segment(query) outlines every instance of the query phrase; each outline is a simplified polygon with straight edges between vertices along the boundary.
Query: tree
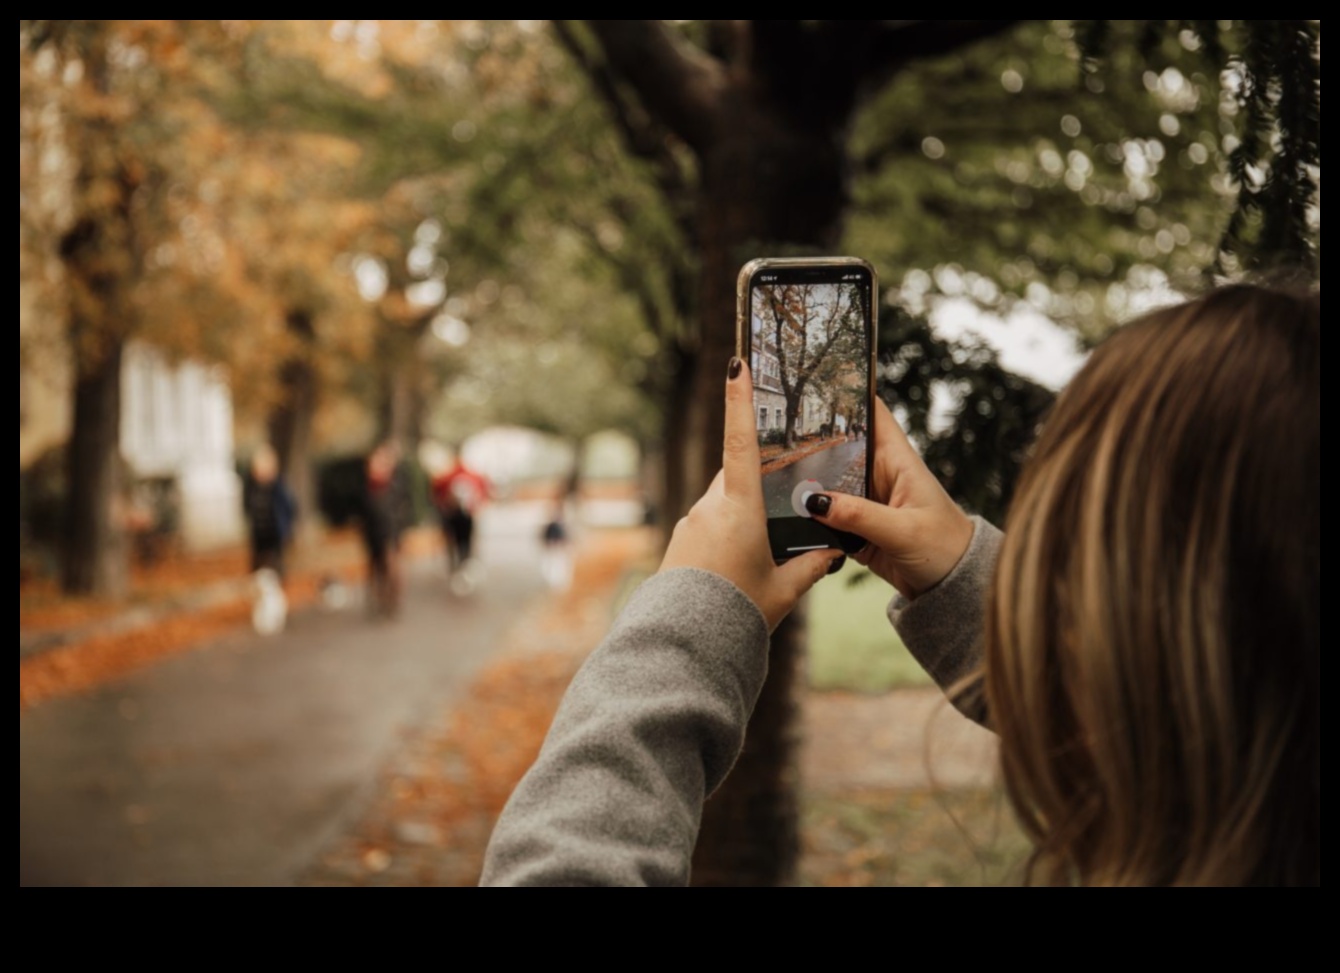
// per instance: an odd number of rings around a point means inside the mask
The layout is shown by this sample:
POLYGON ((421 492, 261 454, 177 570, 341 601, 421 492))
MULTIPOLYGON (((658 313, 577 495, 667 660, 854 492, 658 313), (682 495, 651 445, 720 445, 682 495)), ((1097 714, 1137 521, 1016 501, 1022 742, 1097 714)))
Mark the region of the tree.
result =
MULTIPOLYGON (((518 332, 502 312, 516 307, 517 269, 552 261, 545 245, 528 244, 523 259, 504 244, 513 228, 521 238, 558 234, 586 241, 584 258, 564 249, 565 286, 588 285, 587 299, 570 301, 588 349, 617 362, 606 379, 654 390, 680 374, 657 361, 659 345, 641 340, 635 314, 609 284, 615 273, 636 293, 644 318, 673 333, 656 260, 637 259, 622 245, 656 235, 640 228, 626 234, 608 211, 649 228, 656 209, 642 182, 594 170, 580 175, 584 188, 609 185, 598 206, 579 211, 588 194, 557 182, 537 197, 533 182, 507 182, 514 174, 542 170, 543 144, 527 142, 531 163, 509 168, 521 132, 557 132, 563 122, 544 108, 548 80, 526 64, 536 56, 522 29, 495 29, 458 22, 229 22, 225 27, 172 22, 27 22, 21 87, 24 121, 45 118, 56 101, 72 187, 85 149, 102 151, 96 162, 120 159, 142 180, 121 230, 108 194, 66 238, 67 276, 100 260, 107 296, 98 321, 76 322, 85 376, 96 361, 105 397, 119 393, 119 348, 130 332, 151 338, 171 353, 229 362, 239 420, 263 424, 306 511, 315 509, 308 459, 320 435, 320 410, 347 389, 365 400, 383 430, 414 438, 435 388, 465 361, 427 338, 440 310, 518 332), (86 81, 101 48, 109 49, 108 98, 91 98, 86 81), (375 265, 386 283, 375 302, 361 299, 353 287, 358 271, 375 265), (588 312, 591 307, 619 308, 619 320, 588 312), (123 309, 110 311, 114 286, 124 292, 123 309), (440 239, 428 246, 419 236, 436 226, 440 239), (430 286, 446 293, 425 304, 420 299, 430 286), (125 246, 92 242, 120 238, 125 246)), ((114 509, 116 463, 98 465, 115 454, 118 413, 112 400, 78 408, 71 456, 86 457, 91 433, 99 460, 82 460, 71 494, 66 562, 74 572, 101 563, 105 591, 124 583, 125 565, 114 509)), ((25 253, 36 252, 76 221, 56 205, 40 219, 20 198, 25 253)), ((25 152, 22 187, 51 177, 25 152)), ((529 319, 544 331, 548 299, 529 300, 529 319)), ((629 168, 607 145, 591 157, 629 168)), ((39 353, 26 328, 20 346, 26 361, 39 353)), ((52 306, 78 290, 49 288, 52 306)), ((569 149, 563 162, 578 174, 581 158, 569 149)), ((644 440, 654 439, 650 424, 634 420, 644 440)), ((552 44, 538 56, 564 64, 552 44)), ((24 288, 44 278, 23 272, 24 288)))
POLYGON ((636 300, 607 281, 603 287, 588 278, 597 268, 581 269, 585 245, 576 236, 550 235, 543 257, 512 266, 505 275, 509 282, 487 305, 472 308, 468 345, 441 350, 456 361, 454 379, 443 391, 432 412, 429 428, 439 437, 456 443, 492 424, 522 425, 575 442, 601 430, 618 429, 646 444, 657 430, 653 402, 642 386, 648 364, 643 332, 628 325, 638 319, 636 300))
POLYGON ((794 448, 797 420, 805 394, 827 365, 840 360, 850 361, 860 356, 860 352, 852 353, 852 347, 863 347, 865 337, 862 331, 862 294, 856 285, 825 287, 805 287, 793 285, 766 285, 759 288, 762 307, 756 310, 762 323, 760 339, 778 356, 779 378, 786 404, 785 447, 794 448))
POLYGON ((72 425, 67 447, 67 482, 61 551, 61 582, 67 592, 117 595, 126 589, 127 566, 121 526, 122 476, 119 453, 121 358, 130 335, 158 332, 173 351, 201 337, 198 312, 205 294, 216 319, 228 319, 237 306, 212 281, 222 276, 216 234, 197 182, 218 142, 199 96, 200 50, 210 50, 223 60, 235 49, 229 29, 219 23, 162 21, 20 21, 22 103, 40 102, 56 133, 58 165, 36 173, 21 165, 21 227, 30 221, 22 201, 52 191, 39 183, 54 178, 65 204, 46 210, 45 237, 54 241, 48 253, 58 270, 66 345, 73 369, 72 425), (177 286, 161 288, 168 262, 177 286))
POLYGON ((234 199, 232 229, 247 258, 247 273, 269 304, 249 331, 264 334, 236 379, 247 419, 260 418, 304 510, 317 510, 312 458, 321 441, 322 418, 353 398, 363 399, 380 433, 402 433, 416 425, 415 386, 405 350, 426 325, 425 310, 407 298, 405 261, 415 226, 423 220, 415 187, 369 185, 364 173, 371 153, 342 120, 349 104, 361 105, 395 85, 385 62, 403 54, 416 33, 412 23, 392 24, 375 39, 358 34, 352 22, 272 21, 257 25, 247 38, 245 68, 214 88, 211 102, 245 143, 251 174, 234 199), (377 295, 365 294, 367 271, 383 283, 377 295), (321 126, 307 123, 313 112, 329 116, 321 126))
MULTIPOLYGON (((633 150, 671 167, 677 157, 663 148, 670 136, 691 154, 692 170, 662 181, 668 186, 683 186, 693 205, 693 239, 701 268, 695 297, 700 325, 684 411, 686 431, 676 465, 682 477, 684 499, 699 495, 719 465, 724 407, 720 373, 731 353, 735 272, 750 257, 838 250, 849 191, 848 131, 861 97, 914 62, 1008 30, 1011 22, 715 22, 705 27, 705 46, 656 21, 599 21, 588 24, 594 42, 584 61, 633 150)), ((733 776, 706 809, 693 869, 697 884, 779 884, 790 879, 797 851, 797 810, 793 786, 793 684, 802 649, 803 621, 794 613, 773 636, 768 683, 758 706, 751 735, 733 776)))
POLYGON ((368 365, 350 383, 378 415, 382 431, 415 437, 418 428, 455 440, 489 422, 520 421, 568 436, 584 435, 596 421, 630 430, 650 447, 660 431, 646 419, 645 397, 655 397, 680 374, 665 351, 681 328, 669 293, 685 248, 662 243, 671 233, 657 197, 615 145, 599 112, 583 102, 579 77, 544 34, 517 24, 461 22, 402 24, 340 22, 321 31, 360 38, 362 71, 379 74, 381 84, 365 85, 325 69, 328 42, 269 44, 228 116, 238 125, 279 135, 314 132, 359 146, 358 163, 349 169, 349 193, 376 202, 375 215, 347 245, 356 272, 375 280, 376 337, 359 355, 368 365), (417 50, 396 37, 405 31, 434 40, 417 50), (554 111, 556 99, 572 110, 554 111))

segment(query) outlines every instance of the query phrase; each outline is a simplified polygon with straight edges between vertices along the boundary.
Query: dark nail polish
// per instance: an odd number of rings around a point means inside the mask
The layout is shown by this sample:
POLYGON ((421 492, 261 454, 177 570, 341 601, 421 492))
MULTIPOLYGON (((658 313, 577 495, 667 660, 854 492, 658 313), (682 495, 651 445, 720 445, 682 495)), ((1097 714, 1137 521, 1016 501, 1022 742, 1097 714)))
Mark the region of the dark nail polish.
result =
POLYGON ((817 516, 826 516, 829 512, 832 501, 830 497, 821 493, 812 493, 805 500, 805 506, 808 512, 817 516))
POLYGON ((832 575, 838 573, 846 563, 846 556, 844 555, 836 558, 831 562, 827 570, 827 575, 832 575))
POLYGON ((732 380, 736 379, 740 375, 742 368, 742 360, 738 357, 732 356, 728 365, 728 378, 732 380))

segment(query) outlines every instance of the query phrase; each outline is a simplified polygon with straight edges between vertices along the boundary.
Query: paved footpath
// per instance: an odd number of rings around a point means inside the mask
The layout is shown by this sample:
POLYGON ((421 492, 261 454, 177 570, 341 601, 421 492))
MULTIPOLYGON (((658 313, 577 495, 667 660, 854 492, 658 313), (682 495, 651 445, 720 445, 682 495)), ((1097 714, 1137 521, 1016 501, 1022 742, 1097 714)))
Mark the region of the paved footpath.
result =
POLYGON ((293 885, 321 848, 357 820, 370 800, 381 768, 404 738, 438 713, 490 657, 519 608, 543 591, 537 542, 545 508, 517 505, 486 510, 478 529, 478 552, 488 574, 479 590, 463 598, 450 594, 438 559, 419 561, 410 569, 403 614, 395 621, 373 621, 358 608, 298 614, 283 634, 266 638, 242 632, 177 656, 84 695, 48 701, 20 715, 20 886, 293 885))

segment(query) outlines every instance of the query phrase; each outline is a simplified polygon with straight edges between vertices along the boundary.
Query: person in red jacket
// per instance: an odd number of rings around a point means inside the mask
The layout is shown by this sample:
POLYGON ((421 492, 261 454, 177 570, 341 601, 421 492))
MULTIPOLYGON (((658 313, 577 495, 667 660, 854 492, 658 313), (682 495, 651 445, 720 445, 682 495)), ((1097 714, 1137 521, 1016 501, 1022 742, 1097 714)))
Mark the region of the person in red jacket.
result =
POLYGON ((433 479, 432 488, 434 502, 439 512, 447 551, 448 571, 453 580, 453 588, 472 586, 475 573, 472 569, 476 515, 492 495, 491 485, 486 477, 467 466, 458 454, 453 464, 433 479))

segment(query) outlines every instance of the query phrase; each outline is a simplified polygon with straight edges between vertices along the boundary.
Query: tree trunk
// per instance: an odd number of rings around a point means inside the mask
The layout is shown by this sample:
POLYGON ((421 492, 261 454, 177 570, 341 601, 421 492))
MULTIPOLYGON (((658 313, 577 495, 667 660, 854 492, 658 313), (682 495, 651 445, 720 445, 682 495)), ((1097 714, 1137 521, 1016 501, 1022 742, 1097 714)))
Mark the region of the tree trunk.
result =
POLYGON ((685 474, 684 461, 689 454, 702 455, 706 450, 706 445, 690 440, 689 416, 693 408, 693 394, 695 386, 695 367, 700 358, 693 353, 681 352, 678 356, 678 366, 675 370, 665 398, 661 497, 657 509, 657 522, 666 543, 675 524, 703 491, 697 484, 690 484, 685 474))
POLYGON ((705 806, 703 822, 693 859, 692 884, 697 887, 774 887, 794 884, 799 852, 798 764, 799 712, 797 689, 802 676, 805 639, 803 604, 781 623, 771 640, 768 677, 748 729, 745 746, 729 778, 705 806))
MULTIPOLYGON (((60 241, 59 251, 65 270, 70 313, 69 332, 74 374, 74 405, 71 432, 67 447, 67 476, 61 561, 61 586, 66 593, 122 597, 129 583, 128 553, 122 524, 123 504, 119 448, 122 356, 126 339, 134 323, 130 289, 141 270, 132 217, 132 201, 141 179, 131 173, 118 150, 116 126, 103 114, 71 129, 70 149, 80 159, 72 195, 79 215, 60 241)), ((106 34, 96 29, 82 55, 91 88, 103 95, 109 90, 106 34)))
POLYGON ((423 370, 420 362, 407 356, 387 363, 382 385, 379 413, 379 440, 395 440, 410 456, 416 451, 421 440, 426 397, 423 393, 423 370))
MULTIPOLYGON (((702 156, 702 208, 700 214, 702 343, 687 415, 688 433, 682 481, 690 498, 699 497, 721 464, 725 371, 735 348, 735 284, 739 268, 751 258, 801 252, 831 252, 837 244, 846 196, 845 163, 841 149, 846 120, 834 116, 831 129, 808 129, 769 106, 752 102, 744 86, 727 91, 712 146, 702 156)), ((795 754, 796 683, 804 653, 805 622, 797 611, 778 628, 771 640, 770 669, 749 733, 746 752, 726 782, 707 805, 695 856, 694 885, 774 886, 792 884, 799 852, 795 754)))
POLYGON ((379 387, 378 392, 378 441, 392 440, 396 442, 408 457, 415 457, 423 437, 424 417, 432 392, 432 380, 423 358, 423 340, 433 316, 426 313, 411 321, 395 320, 384 318, 379 322, 378 362, 379 387))
POLYGON ((787 397, 786 414, 785 447, 791 450, 796 444, 796 430, 801 408, 800 395, 793 397, 787 397))
POLYGON ((73 423, 67 450, 67 484, 62 551, 62 585, 64 592, 122 598, 128 589, 128 556, 121 515, 123 491, 119 445, 123 341, 109 336, 103 341, 95 362, 78 367, 75 381, 73 423))
POLYGON ((312 426, 316 395, 316 378, 311 362, 311 347, 315 339, 314 323, 310 311, 294 308, 286 316, 286 325, 290 335, 296 339, 299 349, 284 362, 280 371, 281 399, 269 418, 270 440, 278 455, 283 476, 293 491, 298 505, 300 531, 307 534, 314 523, 314 514, 317 509, 315 485, 311 467, 312 426))

